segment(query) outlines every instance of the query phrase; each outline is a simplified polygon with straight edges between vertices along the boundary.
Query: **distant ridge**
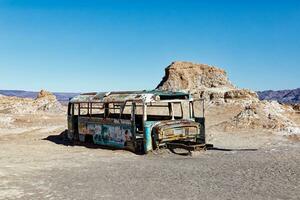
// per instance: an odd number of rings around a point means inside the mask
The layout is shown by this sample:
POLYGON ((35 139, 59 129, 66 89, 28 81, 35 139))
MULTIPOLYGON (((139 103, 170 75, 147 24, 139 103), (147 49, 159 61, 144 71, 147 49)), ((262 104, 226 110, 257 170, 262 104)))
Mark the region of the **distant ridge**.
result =
MULTIPOLYGON (((0 90, 0 94, 8 96, 13 96, 25 98, 32 98, 32 99, 36 98, 39 92, 30 91, 18 90, 0 90)), ((64 103, 68 102, 69 100, 69 98, 71 98, 79 94, 80 93, 69 93, 57 92, 52 93, 54 94, 59 102, 64 103)))
POLYGON ((281 103, 286 103, 291 104, 300 103, 300 88, 296 88, 298 89, 286 90, 282 90, 274 91, 272 90, 260 91, 256 93, 259 95, 260 100, 275 100, 281 103))
MULTIPOLYGON (((275 100, 281 103, 286 103, 291 104, 300 103, 300 88, 295 89, 272 91, 274 90, 258 91, 257 93, 259 97, 260 100, 275 100)), ((25 98, 30 98, 35 99, 38 94, 39 93, 34 91, 14 90, 0 90, 0 94, 8 96, 15 96, 25 98)), ((65 103, 68 102, 69 98, 71 98, 81 93, 63 92, 54 92, 53 94, 55 95, 59 102, 65 103)))

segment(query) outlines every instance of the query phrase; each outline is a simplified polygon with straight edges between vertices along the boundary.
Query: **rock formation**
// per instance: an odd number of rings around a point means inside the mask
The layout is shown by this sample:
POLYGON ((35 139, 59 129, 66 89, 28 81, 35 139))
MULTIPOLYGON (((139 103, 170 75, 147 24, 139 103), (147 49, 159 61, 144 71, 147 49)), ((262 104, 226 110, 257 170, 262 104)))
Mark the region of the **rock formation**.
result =
POLYGON ((224 70, 211 66, 203 64, 196 64, 189 62, 174 62, 165 69, 165 75, 160 83, 157 87, 158 89, 167 90, 188 90, 192 92, 200 89, 209 88, 227 88, 234 89, 235 87, 230 83, 224 70))
POLYGON ((36 100, 38 99, 45 98, 53 100, 57 98, 51 93, 42 89, 37 95, 36 100))
POLYGON ((252 91, 245 89, 239 89, 234 86, 228 79, 227 75, 225 71, 216 67, 204 64, 197 64, 189 62, 174 62, 165 69, 165 75, 162 80, 157 87, 157 89, 165 90, 178 91, 184 91, 192 93, 195 97, 199 97, 204 99, 210 102, 219 103, 230 102, 236 100, 247 100, 258 101, 258 97, 256 93, 252 91))
POLYGON ((225 116, 228 118, 222 118, 222 121, 216 122, 212 127, 221 131, 237 131, 253 129, 258 130, 270 130, 280 132, 287 132, 300 133, 298 126, 293 120, 289 118, 289 115, 295 112, 292 108, 282 105, 277 102, 265 101, 260 101, 256 92, 246 89, 240 89, 233 85, 228 79, 225 71, 216 67, 203 64, 197 64, 189 62, 174 62, 165 69, 165 75, 157 87, 157 89, 175 91, 184 91, 189 92, 196 98, 202 98, 206 101, 208 118, 215 121, 215 113, 210 113, 209 109, 215 107, 214 112, 218 112, 219 116, 225 116))
POLYGON ((56 98, 56 96, 49 92, 44 90, 41 90, 38 94, 36 99, 35 99, 34 103, 36 106, 38 111, 44 111, 48 112, 59 113, 63 111, 62 105, 60 104, 56 98))

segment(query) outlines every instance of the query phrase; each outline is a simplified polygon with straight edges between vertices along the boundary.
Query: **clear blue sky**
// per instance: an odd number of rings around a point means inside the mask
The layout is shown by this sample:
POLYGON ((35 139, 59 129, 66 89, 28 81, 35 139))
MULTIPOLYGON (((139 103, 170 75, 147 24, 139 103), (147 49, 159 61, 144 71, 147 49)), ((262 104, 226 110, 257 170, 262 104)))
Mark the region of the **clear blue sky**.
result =
POLYGON ((180 1, 172 0, 110 0, 105 1, 87 0, 22 0, 16 1, 0 0, 0 89, 13 89, 36 90, 43 88, 53 91, 98 91, 148 89, 154 88, 160 81, 164 73, 164 68, 173 61, 182 60, 208 64, 217 66, 226 70, 232 82, 237 86, 257 90, 295 88, 300 86, 300 1, 278 1, 274 0, 264 1, 218 1, 184 0, 180 1))

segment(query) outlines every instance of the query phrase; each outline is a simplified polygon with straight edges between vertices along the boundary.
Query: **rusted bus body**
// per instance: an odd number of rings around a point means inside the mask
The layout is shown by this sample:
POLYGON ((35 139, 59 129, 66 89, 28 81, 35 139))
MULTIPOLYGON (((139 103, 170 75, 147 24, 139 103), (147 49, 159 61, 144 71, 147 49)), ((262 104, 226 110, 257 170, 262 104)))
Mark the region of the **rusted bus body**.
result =
POLYGON ((157 137, 158 141, 163 142, 178 140, 184 139, 185 140, 195 140, 199 132, 199 124, 195 122, 192 122, 188 120, 175 120, 169 121, 163 121, 159 123, 155 126, 153 132, 157 133, 157 137))
POLYGON ((82 94, 71 99, 69 103, 68 114, 68 137, 72 140, 79 140, 83 142, 89 140, 96 144, 127 149, 134 151, 141 151, 146 153, 154 149, 172 142, 191 142, 201 144, 205 144, 205 126, 204 109, 201 117, 196 117, 194 109, 194 101, 190 94, 179 92, 170 92, 155 90, 151 91, 117 92, 103 93, 94 93, 82 94))

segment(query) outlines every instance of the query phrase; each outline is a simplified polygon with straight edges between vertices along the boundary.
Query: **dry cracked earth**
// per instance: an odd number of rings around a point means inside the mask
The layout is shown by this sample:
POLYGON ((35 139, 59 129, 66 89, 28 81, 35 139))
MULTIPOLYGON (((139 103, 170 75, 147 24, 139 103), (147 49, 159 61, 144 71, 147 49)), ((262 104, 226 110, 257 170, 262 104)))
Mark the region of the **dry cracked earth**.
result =
MULTIPOLYGON (((66 127, 65 116, 48 116, 43 118, 30 116, 30 123, 35 124, 34 127, 23 129, 19 128, 17 132, 9 133, 9 130, 0 129, 0 199, 150 199, 300 199, 300 153, 299 142, 265 133, 217 133, 209 134, 209 139, 218 149, 195 153, 191 156, 184 156, 171 153, 167 150, 155 152, 149 155, 137 155, 127 151, 103 149, 94 146, 76 145, 71 145, 60 135, 66 127)), ((26 116, 19 116, 19 123, 24 123, 26 116)))

